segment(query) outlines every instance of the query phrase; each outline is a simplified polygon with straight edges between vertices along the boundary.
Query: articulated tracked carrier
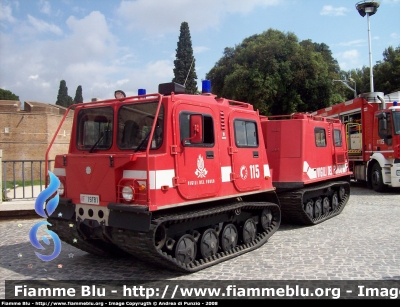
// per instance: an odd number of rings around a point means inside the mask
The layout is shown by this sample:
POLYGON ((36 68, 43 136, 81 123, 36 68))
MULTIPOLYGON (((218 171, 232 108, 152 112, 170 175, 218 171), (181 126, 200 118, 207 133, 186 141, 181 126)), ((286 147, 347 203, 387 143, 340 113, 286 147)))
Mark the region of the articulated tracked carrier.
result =
POLYGON ((269 164, 271 169, 273 185, 276 189, 280 203, 282 219, 296 224, 311 225, 317 224, 339 214, 346 204, 350 195, 350 175, 344 126, 338 119, 329 119, 319 116, 312 116, 308 114, 296 113, 289 116, 279 116, 261 117, 261 123, 269 164))
POLYGON ((46 158, 69 111, 74 111, 69 152, 56 156, 53 173, 49 172, 50 180, 59 180, 59 204, 48 220, 51 229, 64 241, 89 253, 105 256, 112 255, 133 255, 138 258, 163 267, 186 272, 194 272, 261 247, 276 232, 281 222, 281 212, 301 224, 315 224, 340 213, 349 198, 347 159, 343 129, 339 121, 316 120, 302 113, 283 120, 261 117, 251 104, 217 97, 211 94, 209 80, 204 80, 202 95, 185 94, 184 86, 174 83, 160 84, 158 93, 148 94, 142 91, 140 95, 72 105, 67 111, 46 153, 46 158))

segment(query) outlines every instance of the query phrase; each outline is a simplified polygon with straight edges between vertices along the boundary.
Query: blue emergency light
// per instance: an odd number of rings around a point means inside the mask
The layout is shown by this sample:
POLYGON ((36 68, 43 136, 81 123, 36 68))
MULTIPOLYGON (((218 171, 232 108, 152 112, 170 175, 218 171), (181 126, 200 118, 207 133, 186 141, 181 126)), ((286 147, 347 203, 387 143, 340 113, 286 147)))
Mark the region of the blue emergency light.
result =
POLYGON ((202 80, 202 92, 203 94, 207 93, 211 93, 211 81, 209 80, 202 80))

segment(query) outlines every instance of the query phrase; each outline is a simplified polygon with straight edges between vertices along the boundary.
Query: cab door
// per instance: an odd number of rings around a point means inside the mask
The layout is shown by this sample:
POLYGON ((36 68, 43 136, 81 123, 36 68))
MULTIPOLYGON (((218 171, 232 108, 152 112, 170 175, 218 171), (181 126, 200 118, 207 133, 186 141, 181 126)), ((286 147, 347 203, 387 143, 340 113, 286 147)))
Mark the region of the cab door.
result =
POLYGON ((254 118, 254 114, 237 111, 233 111, 229 117, 229 123, 231 139, 230 140, 230 151, 232 167, 231 179, 234 183, 236 189, 242 192, 261 189, 261 181, 264 176, 264 165, 259 140, 259 133, 262 133, 259 129, 258 121, 254 118))
POLYGON ((215 125, 216 125, 214 113, 211 108, 195 103, 180 102, 175 105, 173 113, 174 131, 174 144, 171 149, 171 153, 175 156, 176 177, 173 178, 174 186, 177 186, 179 192, 185 199, 195 199, 216 196, 220 190, 221 186, 221 170, 215 125))

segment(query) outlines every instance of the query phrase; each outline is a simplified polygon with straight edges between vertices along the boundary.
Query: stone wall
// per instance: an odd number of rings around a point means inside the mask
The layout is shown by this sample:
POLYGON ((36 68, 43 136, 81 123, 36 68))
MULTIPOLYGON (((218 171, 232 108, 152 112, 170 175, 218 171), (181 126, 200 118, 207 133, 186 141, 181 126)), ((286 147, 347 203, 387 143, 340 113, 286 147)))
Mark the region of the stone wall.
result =
MULTIPOLYGON (((45 160, 47 149, 66 111, 63 107, 36 102, 26 102, 22 111, 19 101, 4 101, 0 100, 0 148, 3 152, 3 161, 12 160, 45 160)), ((32 163, 27 161, 22 166, 22 163, 7 163, 3 170, 3 176, 5 175, 7 180, 12 180, 13 176, 18 180, 22 180, 22 169, 24 169, 25 180, 38 179, 41 171, 43 178, 45 170, 44 162, 40 170, 39 162, 32 163)), ((54 160, 56 154, 68 153, 72 122, 73 111, 70 111, 63 125, 55 138, 54 144, 48 154, 48 160, 54 160)))

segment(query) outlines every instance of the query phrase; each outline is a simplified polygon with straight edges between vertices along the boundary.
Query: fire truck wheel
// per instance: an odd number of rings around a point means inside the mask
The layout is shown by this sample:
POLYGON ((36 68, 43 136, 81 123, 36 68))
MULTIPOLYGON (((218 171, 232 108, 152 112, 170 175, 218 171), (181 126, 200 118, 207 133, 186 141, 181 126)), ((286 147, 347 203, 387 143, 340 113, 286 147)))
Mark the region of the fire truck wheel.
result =
POLYGON ((166 231, 164 225, 162 225, 158 227, 155 234, 155 245, 157 249, 161 249, 163 247, 166 242, 167 237, 166 236, 166 231))
POLYGON ((250 218, 246 220, 243 226, 242 237, 245 244, 249 243, 255 239, 256 235, 256 225, 253 219, 251 218, 250 218))
POLYGON ((332 196, 332 210, 336 210, 339 204, 338 196, 337 193, 334 193, 332 196))
POLYGON ((221 233, 221 246, 223 251, 227 251, 232 249, 236 247, 238 239, 238 233, 236 228, 233 224, 229 223, 223 229, 221 233))
POLYGON ((377 192, 382 192, 385 190, 385 186, 383 182, 382 174, 382 170, 381 166, 377 163, 375 163, 372 168, 371 177, 371 184, 373 189, 377 192))
POLYGON ((261 225, 263 229, 262 231, 265 230, 269 230, 267 229, 271 226, 272 220, 272 214, 270 209, 264 209, 261 214, 261 225))
POLYGON ((330 206, 330 202, 328 197, 324 197, 322 203, 322 208, 323 214, 325 214, 329 212, 330 206))
POLYGON ((317 218, 321 216, 322 214, 322 200, 321 198, 317 198, 319 199, 315 201, 314 208, 314 212, 315 218, 317 218))
POLYGON ((314 202, 312 200, 308 200, 308 201, 305 205, 305 211, 306 213, 311 219, 314 218, 314 202))
POLYGON ((177 260, 185 264, 189 264, 189 263, 193 262, 196 256, 197 248, 195 240, 193 236, 189 234, 185 234, 179 239, 176 245, 175 252, 175 256, 177 260))
POLYGON ((344 186, 340 186, 339 191, 339 197, 340 201, 343 201, 344 198, 346 193, 344 186))
POLYGON ((200 242, 200 251, 202 258, 206 258, 210 256, 214 255, 217 253, 219 244, 218 241, 218 235, 216 231, 214 229, 210 228, 205 231, 202 236, 200 242))

